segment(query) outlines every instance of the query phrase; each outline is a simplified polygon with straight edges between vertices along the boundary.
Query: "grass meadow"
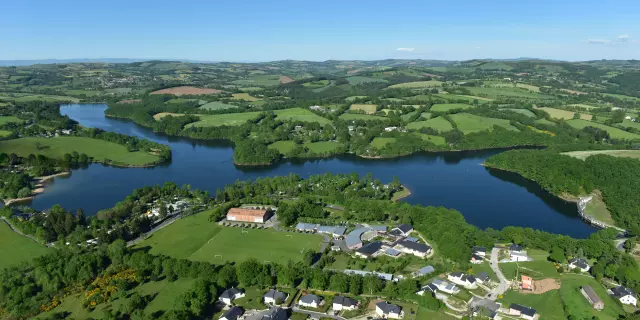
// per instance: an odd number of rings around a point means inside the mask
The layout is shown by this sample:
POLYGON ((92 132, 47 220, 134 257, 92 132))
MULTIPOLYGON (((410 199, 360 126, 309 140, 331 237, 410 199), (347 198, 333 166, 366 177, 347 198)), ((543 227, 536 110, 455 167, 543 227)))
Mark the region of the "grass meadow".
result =
POLYGON ((509 120, 484 117, 466 113, 459 113, 450 115, 451 119, 457 124, 457 128, 466 134, 486 130, 492 130, 494 125, 497 125, 506 129, 514 131, 519 131, 517 128, 511 125, 509 120))
POLYGON ((227 109, 238 108, 237 106, 223 103, 218 101, 213 101, 202 105, 202 106, 198 107, 202 109, 213 110, 218 110, 227 109))
POLYGON ((0 269, 2 269, 20 264, 20 263, 27 262, 36 257, 41 256, 52 250, 12 231, 4 221, 0 221, 0 248, 0 255, 3 259, 0 259, 0 269))
POLYGON ((414 89, 423 88, 438 87, 442 85, 444 83, 441 81, 434 80, 430 80, 428 81, 421 81, 402 83, 389 86, 389 88, 405 88, 414 89))
POLYGON ((412 129, 431 128, 437 130, 441 132, 449 131, 453 129, 453 127, 449 121, 441 117, 437 117, 428 120, 415 122, 408 124, 406 128, 412 129))
POLYGON ((446 112, 452 110, 463 109, 469 109, 474 108, 474 106, 466 104, 436 104, 432 106, 430 110, 436 112, 446 112))
POLYGON ((278 120, 287 121, 317 122, 322 125, 326 125, 331 124, 331 121, 325 118, 315 114, 307 109, 299 108, 292 108, 288 109, 284 109, 275 111, 278 120))
POLYGON ((153 163, 159 160, 159 157, 142 151, 129 152, 125 146, 111 142, 84 137, 64 136, 49 138, 29 137, 0 141, 0 152, 11 153, 15 153, 20 156, 27 157, 31 154, 41 154, 51 158, 62 159, 65 153, 71 153, 75 151, 79 153, 84 153, 98 161, 102 161, 108 159, 120 163, 130 165, 143 165, 153 163))
POLYGON ((310 152, 311 151, 315 153, 320 153, 331 152, 341 147, 342 145, 341 143, 330 141, 318 141, 320 142, 305 143, 304 146, 308 148, 310 152))
POLYGON ((241 125, 245 123, 249 120, 257 118, 261 112, 245 112, 243 113, 217 114, 218 115, 197 115, 200 117, 200 121, 188 124, 185 128, 192 127, 204 127, 227 126, 234 126, 241 125))
POLYGON ((269 145, 268 147, 274 149, 278 150, 281 154, 286 154, 290 152, 296 145, 297 144, 293 141, 289 140, 285 141, 277 141, 269 145))
POLYGON ((381 149, 385 147, 386 145, 390 143, 394 143, 396 140, 395 138, 385 137, 375 137, 370 144, 373 147, 377 149, 381 149))
POLYGON ((598 123, 590 121, 579 119, 569 120, 566 122, 573 127, 577 129, 582 129, 587 126, 595 127, 607 131, 611 137, 611 138, 618 139, 636 140, 640 140, 640 135, 632 133, 613 127, 598 123))
MULTIPOLYGON (((547 107, 541 107, 536 109, 541 110, 542 110, 546 112, 550 115, 551 118, 558 119, 563 119, 568 120, 573 119, 575 113, 576 112, 559 109, 547 107)), ((593 116, 589 114, 585 114, 581 113, 580 116, 582 120, 591 120, 593 116)))
POLYGON ((249 101, 249 102, 261 100, 261 99, 249 95, 249 93, 236 93, 232 94, 232 100, 240 100, 249 101))
POLYGON ((501 110, 505 110, 514 112, 519 113, 526 116, 531 118, 535 118, 536 116, 533 112, 527 109, 509 108, 501 109, 501 110))
POLYGON ((356 111, 362 111, 368 114, 375 114, 377 109, 377 105, 371 104, 352 104, 349 108, 349 110, 356 111))
POLYGON ((385 117, 372 115, 364 114, 349 113, 345 113, 339 116, 340 119, 348 121, 349 120, 355 120, 372 121, 376 120, 381 121, 385 121, 389 120, 389 119, 385 117))
POLYGON ((22 120, 21 120, 15 116, 0 116, 0 125, 3 125, 9 123, 13 123, 22 122, 22 120))
POLYGON ((436 145, 445 145, 446 143, 445 138, 440 136, 431 135, 420 133, 415 133, 413 134, 417 135, 424 140, 428 141, 436 145))

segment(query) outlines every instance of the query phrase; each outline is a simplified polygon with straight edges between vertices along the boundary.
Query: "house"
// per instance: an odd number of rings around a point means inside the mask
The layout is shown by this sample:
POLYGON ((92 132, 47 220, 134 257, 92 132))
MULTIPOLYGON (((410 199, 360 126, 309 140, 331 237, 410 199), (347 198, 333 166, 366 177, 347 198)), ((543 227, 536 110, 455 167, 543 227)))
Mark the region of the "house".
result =
POLYGON ((579 270, 583 272, 587 272, 591 269, 588 263, 585 259, 579 258, 573 258, 569 260, 569 268, 572 269, 581 269, 579 270))
POLYGON ((399 236, 403 236, 405 237, 409 235, 414 230, 412 226, 408 224, 400 224, 391 230, 391 234, 394 235, 399 236))
POLYGON ((395 258, 400 256, 402 252, 399 251, 393 248, 388 248, 384 250, 384 254, 386 254, 388 256, 395 258))
POLYGON ((383 129, 387 132, 396 131, 398 130, 398 127, 393 126, 391 127, 386 127, 383 129))
POLYGON ((404 240, 412 242, 419 242, 419 239, 414 237, 406 237, 404 240))
POLYGON ((354 310, 358 308, 359 303, 357 300, 342 296, 336 296, 333 301, 332 309, 335 311, 348 310, 354 310))
POLYGON ((633 305, 635 306, 637 302, 637 299, 634 292, 627 288, 622 286, 618 286, 610 290, 613 296, 620 300, 623 304, 633 305))
POLYGON ((417 292, 417 294, 422 296, 423 295, 427 292, 432 292, 430 293, 434 294, 436 293, 438 289, 434 284, 430 283, 421 288, 421 290, 417 292))
POLYGON ((484 258, 478 255, 474 254, 473 254, 470 261, 473 264, 482 264, 484 262, 484 258))
POLYGON ((341 250, 340 246, 336 245, 332 246, 331 247, 331 251, 333 251, 337 252, 341 251, 341 250))
POLYGON ((528 307, 517 304, 511 304, 509 310, 509 314, 512 315, 521 317, 525 319, 531 320, 535 318, 536 310, 528 307))
POLYGON ((402 307, 401 307, 397 305, 391 304, 385 301, 381 301, 381 302, 376 303, 376 314, 379 316, 386 318, 396 319, 400 319, 404 316, 404 312, 402 311, 402 307))
POLYGON ((483 257, 486 257, 486 249, 485 247, 477 246, 473 246, 472 249, 472 254, 475 255, 483 257))
POLYGON ((381 249, 382 245, 382 243, 378 241, 374 242, 372 242, 367 244, 356 250, 356 256, 360 257, 365 259, 370 257, 381 249))
POLYGON ((265 304, 269 304, 276 305, 284 303, 288 297, 288 294, 283 292, 278 291, 273 289, 271 289, 263 296, 263 300, 265 304))
POLYGON ((310 110, 319 111, 324 111, 325 109, 323 107, 316 105, 312 106, 309 107, 310 110))
POLYGON ((515 244, 511 244, 509 248, 511 254, 516 253, 526 253, 526 252, 522 246, 515 244))
POLYGON ((346 232, 346 228, 345 227, 331 226, 320 226, 316 228, 318 233, 328 234, 332 236, 335 239, 342 237, 345 233, 346 232))
POLYGON ((472 311, 473 315, 478 318, 488 318, 493 319, 496 317, 497 313, 501 306, 501 304, 496 302, 489 299, 478 298, 474 296, 469 303, 469 306, 472 311))
POLYGON ((625 115, 625 119, 627 120, 631 120, 632 118, 632 117, 627 115, 626 117, 625 115))
POLYGON ((318 307, 323 305, 324 303, 323 299, 320 297, 316 295, 312 294, 309 294, 302 296, 299 301, 299 305, 302 306, 312 308, 318 308, 318 307))
POLYGON ((593 308, 597 310, 601 310, 604 308, 604 304, 597 294, 591 286, 586 285, 581 288, 581 292, 582 294, 593 307, 593 308))
POLYGON ((451 281, 455 283, 463 286, 470 289, 478 287, 477 286, 477 282, 474 276, 469 274, 467 274, 460 272, 453 272, 449 274, 447 278, 451 281))
POLYGON ((259 319, 262 320, 288 320, 289 318, 288 314, 286 310, 278 307, 271 309, 268 314, 264 315, 259 319))
POLYGON ((371 228, 367 227, 362 227, 355 229, 348 234, 345 238, 345 241, 348 248, 354 250, 362 247, 363 245, 361 238, 362 234, 363 234, 368 231, 371 231, 371 228))
POLYGON ((231 288, 226 290, 221 294, 219 298, 220 300, 221 301, 227 305, 231 305, 233 301, 233 300, 244 297, 245 293, 243 289, 239 289, 235 288, 231 288))
POLYGON ((459 293, 460 289, 456 286, 446 281, 438 279, 432 280, 432 284, 436 286, 438 290, 450 294, 455 294, 459 293))
POLYGON ((244 312, 243 308, 233 306, 235 307, 230 308, 227 312, 226 312, 218 319, 222 320, 237 320, 244 312))
POLYGON ((425 257, 431 253, 432 247, 425 244, 403 240, 398 242, 396 246, 400 251, 420 257, 425 257))
POLYGON ((271 217, 272 213, 271 209, 258 209, 236 208, 231 208, 228 212, 226 218, 227 220, 232 221, 248 222, 257 223, 263 223, 271 217))
POLYGON ((521 288, 524 290, 529 290, 533 291, 534 289, 534 283, 532 278, 528 276, 524 275, 522 275, 521 280, 521 288))
POLYGON ((475 275, 475 277, 477 282, 482 283, 486 282, 486 281, 490 280, 489 274, 486 272, 480 272, 475 275))
POLYGON ((414 278, 415 277, 419 277, 427 275, 435 271, 435 269, 433 266, 429 265, 420 269, 413 273, 414 278))

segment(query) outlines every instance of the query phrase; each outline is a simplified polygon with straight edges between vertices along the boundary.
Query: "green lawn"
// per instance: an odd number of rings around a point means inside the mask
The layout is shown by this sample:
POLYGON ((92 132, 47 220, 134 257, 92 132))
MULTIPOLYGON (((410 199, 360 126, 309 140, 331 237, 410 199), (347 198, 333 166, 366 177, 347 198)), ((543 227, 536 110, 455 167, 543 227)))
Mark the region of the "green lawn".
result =
POLYGON ((287 121, 319 122, 322 125, 327 125, 331 123, 331 121, 323 117, 317 115, 307 109, 299 108, 293 108, 289 109, 277 110, 275 112, 278 120, 287 121))
POLYGON ((197 115, 200 117, 200 121, 188 124, 185 128, 192 127, 204 127, 227 126, 234 126, 241 125, 245 123, 249 120, 257 118, 261 112, 245 112, 243 113, 220 114, 216 115, 197 115))
POLYGON ((471 269, 471 273, 475 275, 476 275, 481 272, 487 272, 491 280, 498 281, 498 279, 496 275, 488 262, 485 262, 481 264, 473 264, 471 269))
POLYGON ((339 118, 346 121, 353 120, 374 121, 374 120, 385 121, 389 120, 388 118, 380 116, 371 115, 365 114, 345 113, 339 116, 339 118))
POLYGON ((414 133, 414 134, 419 136, 420 137, 424 140, 430 141, 432 143, 436 145, 445 145, 446 143, 445 138, 440 136, 431 135, 420 133, 414 133))
POLYGON ((617 139, 636 140, 640 140, 640 135, 624 131, 620 129, 602 124, 590 121, 585 120, 581 120, 575 119, 577 120, 568 120, 567 123, 573 127, 578 129, 582 129, 587 126, 595 127, 607 131, 611 137, 617 139))
POLYGON ((497 125, 506 129, 514 131, 518 131, 518 129, 510 124, 510 121, 505 119, 490 118, 466 113, 459 113, 450 115, 451 119, 457 124, 457 128, 466 134, 479 131, 488 130, 492 130, 494 125, 497 125))
POLYGON ((331 152, 338 148, 342 146, 342 144, 337 142, 327 141, 319 141, 321 142, 305 143, 304 146, 306 147, 311 151, 315 153, 320 153, 331 152))
POLYGON ((76 150, 79 153, 84 153, 98 161, 102 161, 108 159, 119 164, 132 165, 143 165, 153 163, 159 160, 159 157, 143 151, 129 152, 125 146, 111 142, 102 140, 83 137, 65 136, 47 138, 30 137, 0 141, 0 152, 10 153, 14 153, 25 158, 31 154, 41 154, 51 158, 62 159, 65 153, 71 153, 76 150))
POLYGON ((502 110, 506 110, 514 112, 519 113, 528 117, 535 118, 536 116, 533 112, 527 109, 508 108, 500 109, 502 110))
POLYGON ((436 104, 432 106, 430 110, 434 112, 446 112, 451 110, 462 109, 469 109, 474 108, 474 106, 466 104, 436 104))
POLYGON ((14 116, 0 116, 0 125, 3 125, 7 123, 17 122, 21 122, 23 121, 14 116))
POLYGON ((12 231, 4 221, 0 221, 0 255, 3 259, 0 259, 0 269, 2 269, 20 264, 21 263, 30 261, 34 258, 50 252, 50 249, 12 231))
POLYGON ((407 129, 412 129, 431 128, 437 130, 441 132, 449 131, 453 129, 453 127, 450 122, 442 117, 437 117, 427 120, 414 122, 407 125, 407 129))
POLYGON ((562 300, 560 296, 559 290, 552 290, 541 294, 524 294, 514 291, 508 291, 499 302, 502 302, 502 305, 507 308, 513 303, 519 304, 534 308, 541 317, 541 319, 562 320, 566 320, 566 317, 562 300))
POLYGON ((519 262, 516 264, 515 262, 503 263, 499 264, 502 271, 504 275, 507 279, 514 279, 516 275, 516 269, 519 265, 519 270, 517 274, 520 275, 524 274, 530 276, 535 279, 553 278, 557 278, 561 276, 561 274, 557 272, 553 263, 549 261, 541 260, 535 260, 533 261, 519 262))
POLYGON ((395 138, 381 137, 375 137, 371 143, 369 144, 373 147, 377 149, 381 149, 389 143, 393 143, 397 140, 395 138))
POLYGON ((234 108, 238 108, 237 106, 223 103, 218 101, 212 101, 214 102, 209 102, 199 107, 199 108, 203 109, 212 110, 218 110, 234 108))
POLYGON ((562 277, 562 284, 560 290, 560 296, 564 304, 567 316, 571 316, 575 319, 590 319, 594 316, 601 320, 609 319, 613 320, 618 319, 619 315, 626 314, 621 306, 611 296, 607 294, 606 289, 593 278, 584 276, 568 274, 562 277), (604 303, 605 307, 602 311, 598 311, 592 308, 592 307, 580 292, 581 286, 590 285, 604 303))
POLYGON ((286 154, 292 151, 296 144, 294 141, 287 140, 289 141, 277 141, 273 143, 268 146, 270 148, 276 149, 282 154, 286 154))
POLYGON ((422 88, 437 87, 442 85, 444 83, 441 81, 434 80, 431 80, 427 81, 421 81, 402 83, 389 86, 389 88, 412 88, 410 89, 418 88, 422 88))

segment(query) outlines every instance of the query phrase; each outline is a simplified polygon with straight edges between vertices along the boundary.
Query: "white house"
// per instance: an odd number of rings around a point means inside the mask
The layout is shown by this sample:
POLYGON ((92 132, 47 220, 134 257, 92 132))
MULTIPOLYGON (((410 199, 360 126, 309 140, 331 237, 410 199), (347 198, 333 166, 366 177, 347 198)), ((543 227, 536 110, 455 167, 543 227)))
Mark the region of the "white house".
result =
POLYGON ((610 290, 613 296, 619 299, 621 303, 635 306, 637 303, 637 299, 634 292, 627 288, 622 286, 618 286, 610 290))
POLYGON ((393 319, 400 319, 404 317, 404 312, 400 306, 388 303, 384 301, 376 303, 376 314, 381 317, 393 319))
POLYGON ((318 307, 323 305, 324 303, 323 299, 320 297, 316 295, 312 294, 309 294, 302 296, 299 301, 299 305, 302 306, 312 308, 318 308, 318 307))
POLYGON ((527 253, 522 246, 516 244, 512 244, 509 249, 510 255, 510 260, 514 262, 519 261, 529 261, 530 259, 527 254, 527 253))
POLYGON ((587 272, 591 269, 588 263, 585 259, 579 258, 573 258, 568 261, 569 263, 569 268, 572 269, 579 269, 583 272, 587 272))
POLYGON ((438 279, 432 280, 432 284, 439 290, 446 293, 451 294, 455 294, 459 293, 460 289, 456 286, 446 281, 438 279))
POLYGON ((272 289, 271 289, 263 296, 263 300, 265 304, 270 304, 275 305, 284 303, 288 297, 288 293, 280 292, 276 290, 272 289))
POLYGON ((245 293, 243 289, 239 289, 235 288, 231 288, 226 290, 221 294, 219 299, 224 303, 227 305, 231 305, 233 301, 233 300, 244 297, 245 293))
POLYGON ((479 256, 480 255, 473 254, 470 260, 471 263, 474 264, 482 264, 484 261, 483 257, 479 256))
POLYGON ((460 272, 453 272, 448 275, 448 280, 452 281, 454 283, 462 286, 468 289, 472 289, 477 288, 477 282, 474 276, 469 274, 467 274, 460 272))
POLYGON ((415 294, 417 294, 421 296, 428 292, 430 292, 433 294, 435 294, 436 293, 438 289, 434 284, 430 283, 428 284, 421 288, 422 289, 415 294))
POLYGON ((509 314, 514 316, 518 316, 525 319, 529 320, 533 320, 536 314, 536 310, 529 307, 524 306, 517 304, 511 304, 509 310, 509 314))
POLYGON ((424 257, 428 256, 431 252, 432 248, 428 245, 420 243, 404 240, 398 242, 395 248, 402 252, 420 257, 424 257))
POLYGON ((353 310, 357 309, 359 304, 358 301, 347 297, 341 296, 336 296, 333 301, 332 305, 332 309, 335 311, 348 310, 353 310))
POLYGON ((475 255, 482 257, 486 257, 486 249, 485 247, 477 246, 473 246, 472 249, 472 254, 475 255))

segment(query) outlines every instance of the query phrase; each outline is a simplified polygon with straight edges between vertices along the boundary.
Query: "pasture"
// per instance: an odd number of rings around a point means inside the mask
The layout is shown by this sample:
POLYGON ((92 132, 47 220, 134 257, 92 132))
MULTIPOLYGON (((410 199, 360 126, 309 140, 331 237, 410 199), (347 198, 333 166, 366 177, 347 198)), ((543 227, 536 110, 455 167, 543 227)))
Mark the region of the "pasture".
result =
POLYGON ((350 96, 344 99, 348 102, 351 102, 357 99, 367 99, 370 97, 366 96, 350 96))
POLYGON ((416 135, 423 139, 423 140, 428 141, 436 145, 445 145, 446 143, 445 138, 441 136, 430 135, 421 133, 413 133, 416 135))
POLYGON ((33 258, 38 257, 50 252, 50 249, 31 240, 12 231, 4 221, 0 221, 0 248, 0 255, 3 259, 0 259, 0 269, 15 266, 21 263, 31 261, 33 258))
POLYGON ((22 122, 24 121, 20 119, 15 116, 0 116, 0 126, 9 123, 17 123, 22 122))
POLYGON ((587 110, 594 109, 598 108, 598 107, 585 104, 572 104, 567 106, 581 108, 587 110))
POLYGON ((171 116, 175 117, 184 116, 184 114, 179 113, 163 112, 159 112, 161 113, 154 114, 153 117, 157 121, 167 116, 171 116))
POLYGON ((365 83, 375 83, 380 82, 384 83, 388 82, 387 80, 380 78, 371 77, 359 76, 352 76, 345 79, 352 85, 357 85, 365 83))
POLYGON ((320 142, 305 143, 304 146, 309 149, 310 152, 318 153, 322 153, 333 152, 337 149, 341 147, 342 145, 341 143, 330 141, 318 141, 320 142))
POLYGON ((354 111, 360 111, 364 112, 368 114, 375 114, 377 109, 377 105, 371 104, 352 104, 349 108, 349 110, 354 111))
POLYGON ((589 150, 585 151, 576 151, 561 153, 567 155, 583 160, 590 156, 602 154, 617 157, 626 157, 640 159, 640 150, 589 150))
POLYGON ((494 125, 497 125, 506 129, 514 131, 519 131, 517 128, 511 125, 509 120, 503 119, 491 118, 474 115, 466 113, 459 113, 450 115, 451 119, 456 123, 459 130, 466 134, 474 132, 488 130, 492 130, 494 125))
POLYGON ((544 119, 536 119, 534 122, 538 124, 553 126, 557 123, 555 123, 553 122, 543 118, 544 119))
POLYGON ((431 107, 430 111, 437 112, 447 112, 453 110, 461 110, 474 108, 474 106, 466 104, 436 104, 431 107))
POLYGON ((235 93, 233 94, 232 95, 232 100, 242 100, 250 102, 261 100, 261 99, 249 95, 249 93, 235 93))
POLYGON ((275 110, 276 119, 284 121, 293 121, 312 122, 316 122, 322 125, 327 125, 331 123, 331 121, 325 118, 315 114, 307 109, 299 108, 291 108, 289 109, 275 110))
POLYGON ((35 101, 40 100, 50 102, 71 102, 76 103, 80 101, 80 99, 74 97, 68 96, 45 95, 41 94, 22 94, 24 93, 16 94, 11 93, 6 96, 0 96, 0 101, 5 100, 5 101, 26 102, 35 101))
POLYGON ((601 129, 607 131, 612 138, 617 139, 636 140, 640 140, 640 135, 632 133, 613 127, 598 123, 584 120, 580 119, 574 120, 568 120, 567 123, 573 127, 577 129, 582 129, 585 127, 589 126, 601 129))
POLYGON ((304 87, 311 88, 321 88, 326 86, 330 84, 330 81, 328 80, 318 80, 316 81, 306 82, 302 84, 304 87))
POLYGON ((416 89, 425 88, 438 87, 442 86, 443 82, 442 81, 434 80, 430 80, 428 81, 421 81, 402 83, 389 86, 389 88, 403 88, 416 89))
POLYGON ((158 156, 142 151, 129 152, 125 146, 111 142, 84 137, 66 136, 60 136, 51 138, 28 137, 16 139, 0 141, 0 152, 11 153, 15 153, 22 157, 27 157, 31 154, 37 155, 41 154, 48 157, 58 159, 62 159, 65 153, 71 153, 75 151, 79 153, 83 153, 97 161, 102 161, 106 159, 122 164, 131 165, 145 165, 153 163, 159 160, 158 156))
POLYGON ((250 86, 275 86, 280 84, 280 77, 276 75, 267 75, 257 74, 245 79, 236 80, 232 82, 234 84, 250 86))
POLYGON ((493 99, 502 98, 500 97, 511 98, 534 99, 549 99, 553 97, 551 96, 529 91, 525 89, 520 88, 506 87, 499 88, 485 87, 470 87, 466 89, 468 89, 473 95, 477 95, 493 99))
MULTIPOLYGON (((563 119, 568 120, 573 119, 575 112, 571 111, 553 108, 547 107, 540 107, 535 109, 541 110, 547 112, 550 116, 551 118, 558 119, 563 119)), ((590 120, 592 119, 592 115, 588 114, 581 113, 579 117, 583 120, 590 120)))
POLYGON ((373 147, 377 149, 381 149, 385 147, 387 144, 391 143, 395 143, 396 139, 395 138, 385 137, 375 137, 370 144, 373 147))
POLYGON ((221 114, 213 115, 197 115, 201 120, 196 122, 189 124, 185 126, 186 128, 193 127, 204 127, 227 126, 235 126, 245 124, 249 120, 257 118, 261 112, 246 112, 242 113, 221 114))
POLYGON ((434 94, 431 96, 435 97, 450 101, 466 100, 466 103, 472 103, 476 100, 480 103, 489 102, 494 100, 488 98, 477 96, 460 95, 444 93, 437 93, 439 94, 434 94))
POLYGON ((207 88, 200 88, 189 86, 178 86, 180 87, 175 87, 158 90, 152 92, 149 94, 167 94, 179 96, 184 95, 202 95, 215 94, 223 92, 222 90, 207 88))
POLYGON ((297 144, 293 141, 287 140, 289 141, 277 141, 273 143, 268 146, 269 148, 278 150, 281 154, 286 154, 292 151, 293 149, 296 145, 297 144))
POLYGON ((389 119, 385 117, 372 115, 364 114, 349 113, 345 113, 341 115, 340 114, 339 118, 346 121, 353 120, 374 121, 374 120, 381 121, 388 121, 389 119))
POLYGON ((509 108, 499 109, 501 110, 505 110, 514 112, 519 113, 526 116, 531 118, 535 118, 536 116, 533 112, 527 109, 509 108))
POLYGON ((412 129, 431 128, 437 130, 441 132, 449 131, 453 129, 453 127, 449 121, 441 117, 437 117, 427 120, 414 122, 407 125, 407 129, 412 129))
POLYGON ((212 110, 218 110, 227 109, 238 108, 237 106, 223 103, 218 101, 213 101, 205 104, 199 107, 199 108, 203 109, 212 110))

